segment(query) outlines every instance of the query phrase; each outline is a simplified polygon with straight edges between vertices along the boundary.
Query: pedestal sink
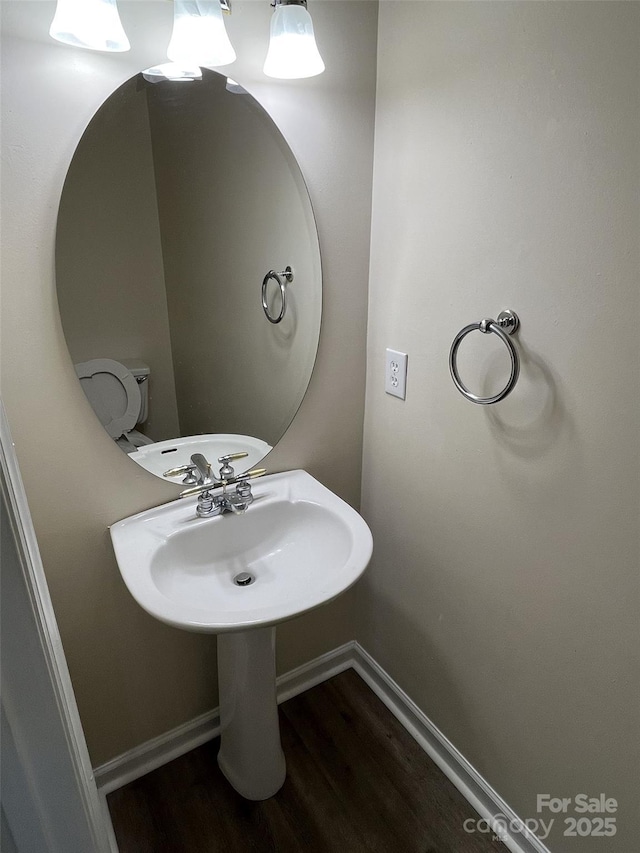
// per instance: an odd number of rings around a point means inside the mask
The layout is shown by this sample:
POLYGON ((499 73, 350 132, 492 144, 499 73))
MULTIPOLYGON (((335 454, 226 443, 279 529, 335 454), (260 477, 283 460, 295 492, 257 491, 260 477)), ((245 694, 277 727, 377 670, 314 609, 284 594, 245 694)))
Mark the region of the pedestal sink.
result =
POLYGON ((255 482, 253 489, 255 499, 245 514, 197 518, 194 501, 175 501, 120 521, 111 527, 111 538, 121 574, 134 599, 152 616, 178 628, 218 634, 218 658, 221 730, 221 746, 217 762, 230 783, 242 796, 257 801, 274 795, 284 782, 286 769, 280 742, 275 681, 275 624, 294 617, 334 599, 356 582, 369 563, 373 541, 368 526, 357 512, 303 470, 269 475, 255 482))

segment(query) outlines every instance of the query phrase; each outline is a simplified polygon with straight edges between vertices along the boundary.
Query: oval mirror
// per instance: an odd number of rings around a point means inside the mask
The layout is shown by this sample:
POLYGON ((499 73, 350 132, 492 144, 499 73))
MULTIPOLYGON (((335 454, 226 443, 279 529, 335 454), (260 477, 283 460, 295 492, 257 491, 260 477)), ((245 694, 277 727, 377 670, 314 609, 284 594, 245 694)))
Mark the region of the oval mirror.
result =
POLYGON ((203 80, 151 83, 138 74, 112 94, 90 122, 73 156, 62 192, 56 235, 56 281, 62 325, 78 378, 95 412, 113 440, 132 459, 157 475, 187 464, 193 452, 202 452, 212 464, 227 453, 247 452, 236 464, 236 473, 254 467, 282 437, 300 405, 310 379, 318 345, 322 299, 319 245, 310 201, 298 163, 276 125, 252 96, 220 74, 203 69, 203 80))

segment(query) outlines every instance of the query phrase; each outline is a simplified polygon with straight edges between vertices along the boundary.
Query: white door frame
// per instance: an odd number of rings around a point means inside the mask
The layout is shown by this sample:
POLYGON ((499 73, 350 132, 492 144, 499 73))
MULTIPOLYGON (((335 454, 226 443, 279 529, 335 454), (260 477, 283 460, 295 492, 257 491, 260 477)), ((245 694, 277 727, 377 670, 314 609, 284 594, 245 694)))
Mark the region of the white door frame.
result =
MULTIPOLYGON (((48 844, 46 853, 74 853, 65 838, 85 838, 90 847, 76 853, 112 853, 117 849, 111 826, 98 793, 58 628, 47 584, 25 492, 3 404, 0 399, 0 478, 8 519, 4 536, 13 536, 17 565, 5 568, 13 573, 7 580, 7 590, 18 590, 27 612, 32 618, 22 619, 11 625, 11 641, 16 631, 25 634, 19 638, 25 651, 24 661, 15 659, 20 652, 10 652, 14 659, 3 661, 3 707, 32 796, 29 804, 23 802, 21 820, 25 826, 29 819, 39 822, 48 844), (38 747, 36 731, 31 725, 31 714, 23 712, 25 703, 35 699, 40 729, 43 721, 51 743, 57 745, 48 756, 38 747), (62 814, 58 814, 62 785, 67 807, 62 814), (32 672, 33 678, 28 697, 21 695, 32 672), (36 666, 30 666, 29 655, 38 657, 36 666)), ((16 817, 3 810, 19 851, 20 826, 16 826, 16 817)), ((5 802, 10 812, 12 779, 4 777, 5 802)), ((16 649, 18 644, 10 643, 11 648, 16 649)))

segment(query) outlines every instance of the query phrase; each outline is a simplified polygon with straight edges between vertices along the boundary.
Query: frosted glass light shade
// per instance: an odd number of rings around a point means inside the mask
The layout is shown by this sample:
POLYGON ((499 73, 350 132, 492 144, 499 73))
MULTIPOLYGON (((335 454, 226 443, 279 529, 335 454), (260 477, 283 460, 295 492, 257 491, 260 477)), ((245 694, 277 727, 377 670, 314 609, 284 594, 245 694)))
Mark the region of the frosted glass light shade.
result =
POLYGON ((182 82, 189 82, 202 79, 202 72, 199 66, 188 68, 173 62, 169 62, 147 68, 141 72, 143 76, 149 82, 156 83, 165 81, 182 82))
POLYGON ((219 66, 228 64, 236 60, 236 54, 226 32, 219 0, 174 0, 174 22, 172 35, 167 52, 168 59, 188 67, 197 66, 219 66))
POLYGON ((49 31, 51 37, 61 42, 78 47, 103 51, 122 52, 130 49, 130 45, 121 23, 115 0, 58 0, 55 15, 49 31))
POLYGON ((269 47, 264 66, 264 72, 267 76, 283 79, 292 79, 310 77, 320 74, 326 69, 316 44, 311 16, 303 6, 297 5, 277 5, 272 16, 269 47))

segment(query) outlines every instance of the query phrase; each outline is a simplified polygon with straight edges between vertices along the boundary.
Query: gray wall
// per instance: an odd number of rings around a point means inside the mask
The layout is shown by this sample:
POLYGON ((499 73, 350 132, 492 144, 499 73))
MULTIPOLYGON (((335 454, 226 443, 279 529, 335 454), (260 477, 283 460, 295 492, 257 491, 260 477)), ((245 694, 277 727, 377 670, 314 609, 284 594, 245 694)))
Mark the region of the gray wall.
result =
MULTIPOLYGON (((153 85, 148 91, 154 162, 181 436, 200 432, 250 434, 274 445, 287 428, 304 395, 313 366, 319 332, 322 294, 319 248, 310 200, 295 160, 271 119, 250 96, 226 92, 226 77, 206 72, 204 81, 195 84, 153 85), (265 319, 261 304, 261 280, 270 269, 282 270, 289 264, 294 271, 294 281, 287 288, 287 312, 277 326, 265 319)), ((279 294, 271 309, 280 312, 279 294)))
POLYGON ((149 117, 145 90, 133 80, 99 111, 84 135, 65 185, 56 228, 56 281, 60 313, 69 350, 74 363, 96 358, 141 359, 150 366, 149 391, 149 416, 142 431, 157 441, 178 437, 179 430, 157 200, 155 186, 149 117))
MULTIPOLYGON (((637 847, 638 650, 639 516, 638 296, 640 203, 640 5, 636 3, 394 3, 380 5, 367 395, 363 471, 363 512, 374 530, 374 562, 361 587, 359 638, 372 654, 523 818, 536 818, 536 794, 604 793, 619 800, 617 837, 566 839, 561 815, 547 843, 553 851, 629 851, 637 847), (465 325, 506 308, 519 312, 522 376, 511 397, 494 407, 475 406, 458 394, 448 374, 448 351, 455 334, 465 325), (384 351, 387 346, 410 353, 406 402, 384 395, 384 351)), ((464 380, 485 394, 503 377, 506 353, 475 332, 464 357, 464 380)))
MULTIPOLYGON (((119 576, 107 533, 109 523, 177 496, 178 488, 165 484, 127 459, 98 424, 76 379, 60 325, 55 293, 53 256, 57 206, 65 174, 77 142, 94 112, 115 88, 139 70, 161 61, 171 31, 171 3, 120 1, 121 18, 135 45, 130 54, 104 55, 71 49, 48 38, 54 2, 10 2, 0 5, 3 18, 3 334, 2 389, 92 761, 100 763, 215 706, 215 638, 170 629, 145 614, 132 600, 119 576)), ((234 76, 258 97, 278 123, 299 161, 314 204, 323 254, 324 312, 319 354, 309 392, 290 430, 265 464, 272 471, 303 467, 353 504, 359 501, 365 362, 365 345, 375 80, 376 4, 363 2, 315 3, 314 22, 328 72, 309 81, 275 82, 262 76, 271 12, 268 3, 236 2, 228 27, 240 59, 233 67, 234 76)), ((353 637, 352 594, 331 605, 279 628, 279 665, 284 671, 353 637)))

